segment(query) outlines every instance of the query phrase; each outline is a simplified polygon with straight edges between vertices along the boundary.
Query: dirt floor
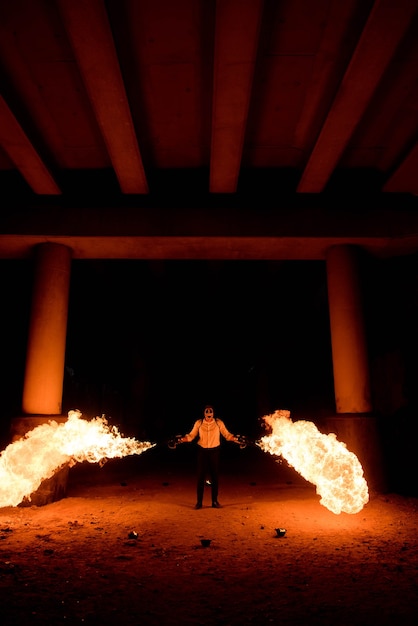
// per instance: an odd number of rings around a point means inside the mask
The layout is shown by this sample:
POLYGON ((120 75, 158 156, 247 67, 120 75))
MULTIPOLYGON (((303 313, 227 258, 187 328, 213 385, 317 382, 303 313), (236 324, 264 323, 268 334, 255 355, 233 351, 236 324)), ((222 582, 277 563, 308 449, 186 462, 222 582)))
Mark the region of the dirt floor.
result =
POLYGON ((66 498, 44 506, 20 506, 0 509, 0 581, 1 623, 5 626, 13 624, 187 625, 258 625, 281 624, 396 626, 416 624, 418 609, 418 499, 391 494, 370 493, 370 500, 360 513, 335 515, 321 505, 314 488, 289 467, 256 448, 241 449, 232 443, 222 447, 222 466, 219 499, 223 508, 211 509, 209 486, 203 508, 195 512, 195 450, 191 444, 173 450, 155 447, 139 456, 110 461, 103 466, 83 464, 70 469, 66 498), (275 528, 285 528, 285 535, 279 538, 275 528), (209 547, 202 547, 201 539, 211 539, 209 547))

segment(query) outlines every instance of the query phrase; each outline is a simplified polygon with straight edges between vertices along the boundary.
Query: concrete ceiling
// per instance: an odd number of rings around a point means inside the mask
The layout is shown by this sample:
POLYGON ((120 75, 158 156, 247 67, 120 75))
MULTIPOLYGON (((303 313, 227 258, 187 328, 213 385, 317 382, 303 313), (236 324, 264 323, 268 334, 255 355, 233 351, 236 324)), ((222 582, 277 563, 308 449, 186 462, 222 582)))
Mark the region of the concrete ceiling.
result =
POLYGON ((418 0, 13 0, 0 3, 0 176, 3 209, 0 219, 0 259, 25 256, 33 243, 54 240, 71 245, 77 258, 321 258, 325 248, 334 243, 359 243, 388 255, 418 251, 418 0))

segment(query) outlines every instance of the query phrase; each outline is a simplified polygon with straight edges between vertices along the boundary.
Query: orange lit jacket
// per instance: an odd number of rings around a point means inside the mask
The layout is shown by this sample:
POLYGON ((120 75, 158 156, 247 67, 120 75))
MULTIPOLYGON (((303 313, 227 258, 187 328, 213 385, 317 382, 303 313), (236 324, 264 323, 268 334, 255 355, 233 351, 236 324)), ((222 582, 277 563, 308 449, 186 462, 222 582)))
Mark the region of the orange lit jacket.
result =
POLYGON ((213 420, 209 421, 202 419, 196 421, 191 431, 185 437, 190 442, 199 434, 198 445, 204 448, 212 448, 220 446, 220 437, 221 433, 226 440, 230 441, 235 439, 235 436, 228 431, 223 421, 215 417, 213 420))

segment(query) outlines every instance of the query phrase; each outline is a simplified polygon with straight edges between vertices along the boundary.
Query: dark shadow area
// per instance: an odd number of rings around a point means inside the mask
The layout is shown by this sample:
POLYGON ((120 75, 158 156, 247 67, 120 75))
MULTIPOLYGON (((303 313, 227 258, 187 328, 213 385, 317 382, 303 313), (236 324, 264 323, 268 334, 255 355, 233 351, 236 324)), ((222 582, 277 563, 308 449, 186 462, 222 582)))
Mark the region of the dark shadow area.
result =
POLYGON ((107 414, 119 421, 128 432, 147 439, 161 439, 190 429, 194 420, 199 418, 206 403, 214 403, 216 412, 233 430, 257 436, 260 416, 277 408, 291 407, 292 412, 310 407, 332 406, 332 366, 326 300, 325 268, 323 263, 241 262, 237 263, 195 262, 76 262, 73 268, 67 346, 64 409, 79 408, 85 414, 107 414))

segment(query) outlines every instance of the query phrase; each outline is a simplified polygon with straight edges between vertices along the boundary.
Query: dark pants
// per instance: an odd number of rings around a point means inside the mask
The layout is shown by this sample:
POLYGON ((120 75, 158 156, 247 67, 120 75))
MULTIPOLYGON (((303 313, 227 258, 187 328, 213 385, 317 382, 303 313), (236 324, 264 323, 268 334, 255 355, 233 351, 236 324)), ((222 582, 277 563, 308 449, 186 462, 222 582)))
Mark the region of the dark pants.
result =
POLYGON ((205 479, 209 476, 211 484, 212 503, 218 500, 218 480, 219 470, 220 446, 213 448, 203 448, 198 445, 197 470, 197 502, 202 504, 205 484, 205 479))

